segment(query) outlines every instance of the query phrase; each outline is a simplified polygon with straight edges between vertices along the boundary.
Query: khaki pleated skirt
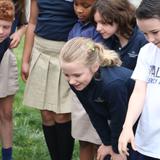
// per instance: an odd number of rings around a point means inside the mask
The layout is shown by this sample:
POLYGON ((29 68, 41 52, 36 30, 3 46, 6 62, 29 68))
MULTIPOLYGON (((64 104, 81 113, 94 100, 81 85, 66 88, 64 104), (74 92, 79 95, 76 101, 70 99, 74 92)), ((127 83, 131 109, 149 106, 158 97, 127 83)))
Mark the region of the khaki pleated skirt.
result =
POLYGON ((4 98, 10 95, 15 95, 18 90, 19 86, 18 85, 18 70, 17 65, 16 58, 13 52, 9 49, 8 49, 4 55, 2 60, 0 64, 0 98, 4 98))
POLYGON ((59 54, 61 49, 65 43, 66 42, 62 42, 47 40, 36 36, 34 42, 34 44, 31 57, 30 65, 30 69, 29 76, 27 80, 24 95, 23 103, 24 105, 39 109, 40 110, 47 110, 52 111, 56 113, 70 113, 71 111, 72 96, 70 88, 67 81, 66 81, 62 72, 60 68, 59 61, 59 54))
POLYGON ((85 141, 99 145, 102 144, 101 140, 95 129, 92 124, 88 116, 88 115, 84 109, 82 105, 76 97, 75 96, 73 97, 74 105, 72 107, 72 136, 77 140, 85 141))

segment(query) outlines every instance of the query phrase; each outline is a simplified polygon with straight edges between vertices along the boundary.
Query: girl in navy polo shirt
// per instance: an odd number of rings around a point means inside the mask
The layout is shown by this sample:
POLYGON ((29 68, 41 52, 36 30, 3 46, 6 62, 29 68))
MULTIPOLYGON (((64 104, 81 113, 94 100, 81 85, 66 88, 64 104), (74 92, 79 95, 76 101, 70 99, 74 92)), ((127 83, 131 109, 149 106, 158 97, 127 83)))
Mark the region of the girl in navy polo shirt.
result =
POLYGON ((93 125, 97 131, 102 141, 102 144, 99 148, 97 154, 97 160, 102 160, 108 155, 112 156, 113 160, 119 159, 123 160, 123 158, 118 152, 118 138, 121 131, 122 127, 125 117, 127 109, 128 101, 134 85, 134 81, 130 79, 131 74, 131 70, 121 67, 119 67, 121 62, 117 54, 113 51, 104 49, 102 45, 94 42, 90 39, 84 38, 74 38, 67 42, 62 49, 60 55, 60 64, 64 74, 72 89, 75 93, 85 109, 88 114, 93 125), (111 120, 109 125, 108 120, 111 120))
MULTIPOLYGON (((75 95, 73 98, 75 102, 75 105, 73 105, 72 110, 72 136, 77 140, 79 140, 80 148, 80 160, 94 160, 95 155, 97 147, 97 145, 101 144, 101 141, 96 131, 90 121, 88 116, 86 112, 77 99, 75 95), (78 129, 77 127, 78 124, 78 129)), ((87 37, 92 39, 97 42, 101 42, 104 40, 103 39, 100 33, 96 31, 96 27, 94 25, 90 20, 90 12, 92 7, 95 2, 95 0, 74 0, 74 9, 78 19, 77 23, 74 26, 70 32, 68 38, 69 39, 76 37, 87 37)))
POLYGON ((72 160, 72 155, 74 143, 74 140, 71 135, 71 105, 72 107, 71 91, 68 84, 65 80, 64 76, 61 71, 59 64, 59 59, 58 59, 60 50, 67 40, 69 32, 73 26, 77 19, 74 13, 73 6, 73 0, 31 0, 31 9, 24 47, 24 52, 22 60, 22 79, 26 81, 26 85, 24 95, 24 99, 23 103, 27 106, 31 107, 36 108, 40 111, 42 119, 42 126, 46 142, 51 158, 55 160, 72 160))
POLYGON ((91 14, 96 24, 96 28, 98 32, 102 35, 105 40, 105 45, 109 48, 116 51, 119 55, 122 61, 122 66, 126 67, 133 70, 135 67, 139 51, 142 46, 147 43, 147 41, 144 36, 144 35, 138 28, 136 24, 135 9, 135 7, 127 0, 97 0, 92 9, 91 14))

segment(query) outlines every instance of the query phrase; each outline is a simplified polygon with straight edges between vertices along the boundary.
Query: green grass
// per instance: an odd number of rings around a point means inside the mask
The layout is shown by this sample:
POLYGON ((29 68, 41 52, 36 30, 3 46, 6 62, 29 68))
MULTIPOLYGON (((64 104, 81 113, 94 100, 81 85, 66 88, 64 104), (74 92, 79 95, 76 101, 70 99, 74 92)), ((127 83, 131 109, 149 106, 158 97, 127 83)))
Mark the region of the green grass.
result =
MULTIPOLYGON (((20 87, 18 92, 15 98, 13 110, 14 134, 13 132, 13 156, 14 160, 48 160, 50 159, 46 145, 44 139, 41 126, 41 119, 40 114, 38 110, 35 110, 25 106, 23 106, 22 102, 23 98, 23 94, 25 85, 22 81, 20 76, 19 77, 19 81, 20 87)), ((19 71, 19 76, 20 74, 21 58, 22 57, 23 47, 23 41, 22 41, 18 48, 14 50, 15 54, 16 54, 19 71)), ((76 143, 72 160, 78 160, 79 148, 77 141, 76 143)), ((1 160, 1 156, 0 154, 0 158, 1 160)))

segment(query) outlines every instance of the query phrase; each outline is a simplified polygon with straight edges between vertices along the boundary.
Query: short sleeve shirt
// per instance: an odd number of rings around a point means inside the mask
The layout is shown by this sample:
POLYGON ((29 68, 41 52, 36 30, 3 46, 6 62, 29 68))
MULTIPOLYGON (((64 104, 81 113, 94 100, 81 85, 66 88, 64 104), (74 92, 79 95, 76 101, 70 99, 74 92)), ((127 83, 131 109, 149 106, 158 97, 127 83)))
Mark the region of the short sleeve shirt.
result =
POLYGON ((151 43, 148 43, 141 49, 138 58, 137 64, 132 76, 133 79, 145 81, 147 84, 147 88, 144 106, 143 109, 138 125, 136 132, 136 136, 135 137, 137 149, 139 152, 143 154, 151 157, 160 158, 160 106, 160 56, 160 48, 159 48, 155 45, 151 43))

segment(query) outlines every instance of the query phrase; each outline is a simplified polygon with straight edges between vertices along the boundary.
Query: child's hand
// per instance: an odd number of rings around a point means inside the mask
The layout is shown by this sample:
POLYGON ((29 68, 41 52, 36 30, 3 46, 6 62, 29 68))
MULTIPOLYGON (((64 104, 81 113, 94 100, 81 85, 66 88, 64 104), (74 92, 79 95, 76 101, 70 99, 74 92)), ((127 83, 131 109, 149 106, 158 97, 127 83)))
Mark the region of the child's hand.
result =
POLYGON ((129 155, 127 145, 129 143, 131 143, 132 148, 135 150, 136 150, 135 145, 134 138, 134 134, 132 128, 128 127, 128 128, 126 127, 124 128, 123 129, 121 133, 119 139, 118 147, 119 151, 119 153, 123 156, 129 155))
POLYGON ((28 78, 29 70, 29 63, 24 63, 23 61, 21 69, 21 76, 23 81, 26 82, 27 78, 28 78))
POLYGON ((111 154, 113 153, 112 146, 106 146, 102 144, 98 149, 97 154, 97 160, 102 160, 106 157, 105 156, 109 155, 113 155, 111 154))
POLYGON ((11 50, 13 48, 15 48, 19 45, 21 38, 20 34, 16 31, 16 32, 11 35, 10 38, 12 39, 10 45, 11 50))
POLYGON ((127 156, 123 156, 114 152, 112 155, 111 160, 127 160, 127 156))

